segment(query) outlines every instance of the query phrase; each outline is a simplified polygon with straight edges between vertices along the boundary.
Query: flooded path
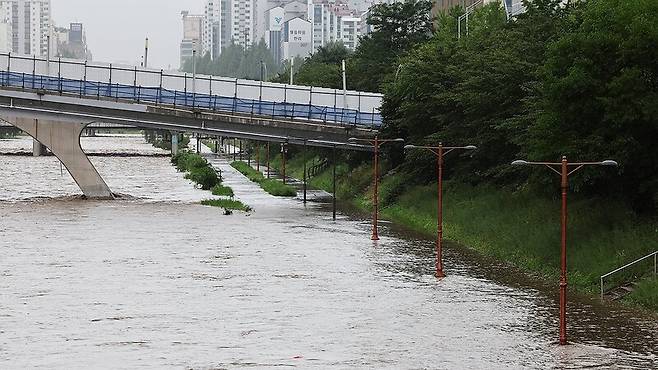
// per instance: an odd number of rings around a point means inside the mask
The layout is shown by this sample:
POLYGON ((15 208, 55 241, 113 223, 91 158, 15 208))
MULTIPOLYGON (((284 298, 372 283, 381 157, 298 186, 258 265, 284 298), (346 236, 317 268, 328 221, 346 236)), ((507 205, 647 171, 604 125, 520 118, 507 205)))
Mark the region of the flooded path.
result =
MULTIPOLYGON (((213 160, 238 198, 255 209, 255 213, 224 216, 221 210, 196 204, 212 195, 196 189, 162 157, 91 157, 112 190, 132 197, 116 201, 87 201, 79 199, 80 192, 55 157, 0 156, 0 368, 146 368, 203 369, 259 367, 414 369, 658 368, 658 323, 631 311, 606 309, 593 299, 579 298, 569 308, 570 346, 557 347, 557 295, 553 288, 534 283, 511 269, 451 248, 446 255, 448 277, 439 281, 433 277, 433 243, 384 225, 379 243, 369 241, 369 221, 343 215, 334 223, 325 204, 304 205, 297 199, 273 198, 235 171, 222 159, 213 160)), ((148 153, 160 152, 136 137, 84 139, 99 150, 148 153)), ((0 149, 24 144, 0 142, 0 149)))

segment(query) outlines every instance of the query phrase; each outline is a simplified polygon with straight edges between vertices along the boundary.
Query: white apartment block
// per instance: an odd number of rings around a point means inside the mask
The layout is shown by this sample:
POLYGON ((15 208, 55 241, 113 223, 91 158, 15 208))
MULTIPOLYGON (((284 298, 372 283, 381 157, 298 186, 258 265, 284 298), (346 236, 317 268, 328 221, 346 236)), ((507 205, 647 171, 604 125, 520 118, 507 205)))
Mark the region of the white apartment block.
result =
POLYGON ((231 19, 231 0, 207 0, 204 9, 203 32, 203 53, 210 53, 211 58, 214 59, 218 57, 224 47, 230 44, 231 39, 230 35, 231 19))
POLYGON ((230 40, 234 43, 243 47, 247 47, 254 43, 254 27, 253 0, 230 0, 230 29, 231 35, 230 40))
POLYGON ((313 50, 332 42, 342 41, 348 49, 353 50, 358 46, 358 39, 361 34, 362 26, 362 20, 356 11, 350 9, 346 3, 340 1, 330 0, 316 0, 313 4, 313 9, 310 16, 313 26, 313 50))
POLYGON ((48 51, 48 37, 52 31, 51 9, 50 0, 0 0, 0 50, 5 51, 10 51, 19 54, 45 56, 48 51))

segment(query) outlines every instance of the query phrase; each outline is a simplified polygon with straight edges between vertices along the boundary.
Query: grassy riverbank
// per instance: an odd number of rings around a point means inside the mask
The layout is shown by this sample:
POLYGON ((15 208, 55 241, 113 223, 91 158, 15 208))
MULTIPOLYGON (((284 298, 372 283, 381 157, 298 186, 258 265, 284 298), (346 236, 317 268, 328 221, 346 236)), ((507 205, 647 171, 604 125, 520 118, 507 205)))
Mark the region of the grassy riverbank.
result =
MULTIPOLYGON (((560 239, 559 222, 560 202, 534 193, 530 190, 518 190, 488 186, 475 186, 447 181, 444 188, 444 237, 463 246, 516 266, 530 273, 555 282, 559 276, 560 239)), ((599 293, 599 276, 657 249, 658 224, 655 220, 638 218, 624 203, 601 199, 579 199, 575 197, 570 200, 569 211, 568 257, 570 286, 582 292, 599 293)), ((431 237, 436 236, 437 196, 436 184, 422 186, 408 185, 404 174, 391 171, 383 176, 380 189, 381 216, 431 237)), ((365 211, 371 208, 371 167, 370 163, 351 168, 343 162, 337 165, 337 191, 339 199, 348 201, 365 211)), ((644 279, 633 293, 624 298, 624 301, 658 311, 658 281, 644 279)), ((309 181, 311 186, 331 191, 332 185, 331 166, 309 181)), ((649 275, 653 261, 614 278, 633 280, 636 275, 649 275)), ((299 157, 288 160, 289 173, 295 177, 302 176, 303 160, 299 157)), ((280 162, 278 157, 273 163, 280 162)))
POLYGON ((231 166, 233 167, 244 175, 251 181, 259 184, 261 188, 270 194, 275 196, 294 197, 297 193, 294 188, 276 179, 268 179, 263 176, 262 173, 249 166, 247 163, 240 161, 231 162, 231 166))

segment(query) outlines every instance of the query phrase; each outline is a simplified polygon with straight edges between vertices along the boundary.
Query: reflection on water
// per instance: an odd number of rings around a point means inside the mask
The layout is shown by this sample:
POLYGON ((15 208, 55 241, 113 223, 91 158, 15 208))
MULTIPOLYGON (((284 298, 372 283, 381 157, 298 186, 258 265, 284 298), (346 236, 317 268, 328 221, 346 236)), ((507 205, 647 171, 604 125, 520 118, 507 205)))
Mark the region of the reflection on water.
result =
MULTIPOLYGON (((57 158, 1 157, 0 200, 0 219, 0 368, 44 367, 49 368, 213 368, 296 366, 302 368, 531 368, 650 368, 658 366, 658 329, 655 322, 631 312, 605 309, 594 300, 581 299, 570 306, 570 335, 575 345, 556 347, 557 312, 555 292, 528 281, 516 272, 451 248, 445 257, 450 276, 438 282, 432 275, 432 242, 384 229, 380 243, 371 243, 367 221, 342 216, 334 223, 322 205, 303 206, 298 200, 271 197, 230 168, 225 160, 213 160, 239 198, 256 209, 255 213, 223 216, 220 210, 194 204, 212 195, 196 189, 169 165, 168 158, 139 158, 95 157, 91 159, 114 191, 138 197, 128 201, 86 201, 76 198, 55 198, 80 194, 66 172, 61 177, 57 158)), ((98 139, 97 147, 119 151, 132 147, 151 150, 140 138, 98 139)))

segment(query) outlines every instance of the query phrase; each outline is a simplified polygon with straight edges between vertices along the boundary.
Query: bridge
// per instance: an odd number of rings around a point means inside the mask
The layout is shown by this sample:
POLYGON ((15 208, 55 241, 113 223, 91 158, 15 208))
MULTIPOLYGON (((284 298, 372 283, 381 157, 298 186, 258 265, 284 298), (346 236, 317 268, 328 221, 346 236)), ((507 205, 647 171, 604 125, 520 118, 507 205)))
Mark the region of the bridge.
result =
POLYGON ((371 137, 381 127, 382 119, 379 110, 382 100, 382 94, 282 84, 141 68, 133 66, 121 66, 105 63, 62 59, 50 60, 33 56, 24 56, 0 53, 0 119, 23 130, 40 143, 51 150, 66 167, 85 195, 92 198, 113 198, 112 193, 81 149, 79 141, 80 134, 89 125, 116 125, 168 131, 172 133, 172 151, 176 152, 178 133, 183 132, 253 140, 324 146, 345 145, 361 151, 368 148, 346 143, 349 137, 371 137))

